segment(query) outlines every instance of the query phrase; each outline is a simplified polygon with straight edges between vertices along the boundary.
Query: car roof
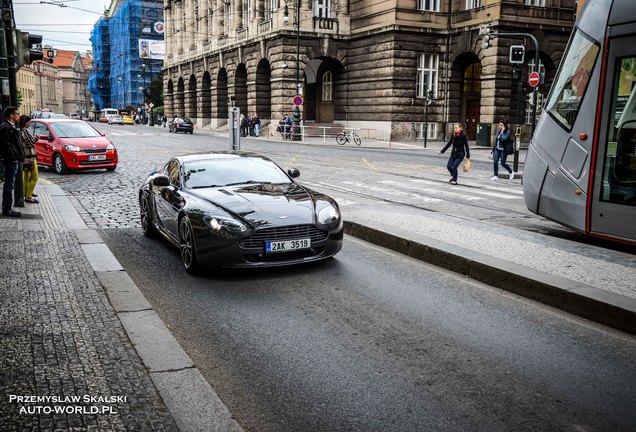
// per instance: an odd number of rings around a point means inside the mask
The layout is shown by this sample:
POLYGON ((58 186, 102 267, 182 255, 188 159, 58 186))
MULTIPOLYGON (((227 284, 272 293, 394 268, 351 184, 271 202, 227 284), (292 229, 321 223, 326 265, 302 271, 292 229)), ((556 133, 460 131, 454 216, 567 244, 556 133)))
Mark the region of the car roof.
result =
POLYGON ((45 119, 39 118, 35 119, 32 119, 32 121, 40 122, 45 123, 55 123, 62 122, 85 123, 85 121, 79 119, 65 118, 47 118, 45 119))
POLYGON ((179 156, 173 158, 178 160, 182 163, 187 162, 207 160, 221 159, 234 158, 249 157, 262 159, 269 160, 268 158, 259 154, 254 152, 242 151, 219 151, 202 154, 195 154, 179 156))

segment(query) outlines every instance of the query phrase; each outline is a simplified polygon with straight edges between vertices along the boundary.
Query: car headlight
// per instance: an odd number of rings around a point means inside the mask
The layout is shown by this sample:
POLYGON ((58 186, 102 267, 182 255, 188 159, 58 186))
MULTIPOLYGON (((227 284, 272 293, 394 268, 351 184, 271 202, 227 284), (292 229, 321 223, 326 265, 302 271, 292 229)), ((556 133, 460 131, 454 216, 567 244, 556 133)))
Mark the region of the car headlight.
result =
POLYGON ((224 229, 231 232, 242 232, 247 231, 248 228, 242 223, 236 220, 230 218, 219 216, 206 216, 204 219, 205 223, 212 229, 216 231, 220 231, 224 229))
POLYGON ((66 144, 63 146, 65 150, 72 152, 80 152, 81 150, 81 148, 77 146, 68 144, 66 144))
POLYGON ((115 148, 114 144, 110 143, 107 147, 107 151, 114 150, 115 150, 115 148))
POLYGON ((317 215, 318 217, 318 223, 323 224, 329 224, 338 220, 340 216, 338 209, 331 205, 329 205, 319 211, 317 215))

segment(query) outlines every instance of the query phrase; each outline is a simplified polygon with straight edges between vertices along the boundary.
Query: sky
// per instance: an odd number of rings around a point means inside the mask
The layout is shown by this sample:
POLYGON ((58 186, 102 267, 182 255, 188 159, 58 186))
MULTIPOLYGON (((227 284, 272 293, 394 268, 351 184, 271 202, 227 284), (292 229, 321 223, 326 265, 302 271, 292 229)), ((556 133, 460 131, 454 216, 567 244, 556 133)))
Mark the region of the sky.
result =
POLYGON ((43 35, 43 45, 50 45, 57 49, 76 50, 83 53, 91 49, 90 39, 90 33, 95 23, 103 14, 104 9, 109 6, 111 0, 13 0, 16 28, 30 33, 43 35))

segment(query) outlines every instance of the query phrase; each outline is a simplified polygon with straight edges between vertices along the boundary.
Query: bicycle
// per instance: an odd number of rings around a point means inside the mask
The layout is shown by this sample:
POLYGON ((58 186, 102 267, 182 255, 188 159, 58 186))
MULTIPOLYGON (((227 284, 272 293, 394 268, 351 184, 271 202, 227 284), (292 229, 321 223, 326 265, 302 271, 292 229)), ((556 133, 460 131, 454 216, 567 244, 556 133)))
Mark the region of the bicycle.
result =
POLYGON ((343 145, 346 143, 353 141, 357 146, 361 146, 361 138, 359 137, 354 129, 349 130, 344 130, 336 136, 336 141, 339 145, 343 145))

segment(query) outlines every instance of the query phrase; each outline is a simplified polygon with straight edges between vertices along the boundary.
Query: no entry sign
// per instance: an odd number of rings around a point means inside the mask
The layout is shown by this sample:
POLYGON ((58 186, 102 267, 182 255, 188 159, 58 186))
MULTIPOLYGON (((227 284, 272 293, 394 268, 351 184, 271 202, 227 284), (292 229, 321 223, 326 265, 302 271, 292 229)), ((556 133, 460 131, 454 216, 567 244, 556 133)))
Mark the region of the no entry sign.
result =
POLYGON ((529 85, 534 88, 535 87, 537 87, 540 81, 540 77, 539 73, 535 71, 530 74, 528 80, 529 85))

